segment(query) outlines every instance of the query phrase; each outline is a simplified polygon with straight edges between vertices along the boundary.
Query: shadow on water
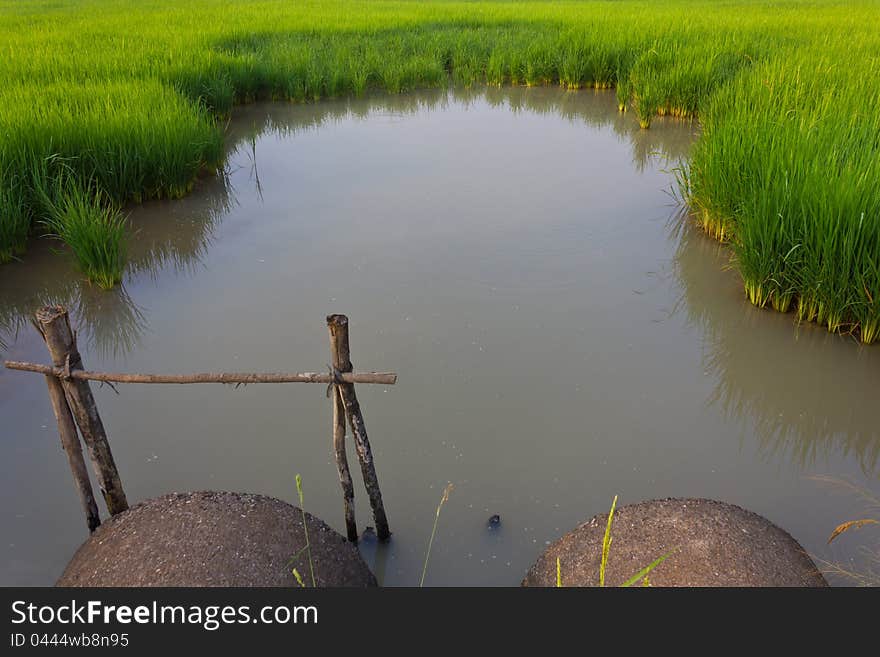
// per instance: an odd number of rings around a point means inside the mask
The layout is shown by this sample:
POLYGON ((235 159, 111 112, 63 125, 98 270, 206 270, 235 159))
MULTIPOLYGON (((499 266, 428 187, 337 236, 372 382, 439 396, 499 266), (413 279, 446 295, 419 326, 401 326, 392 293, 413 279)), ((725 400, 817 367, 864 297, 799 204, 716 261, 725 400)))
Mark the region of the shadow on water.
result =
POLYGON ((214 232, 221 218, 233 202, 225 172, 203 181, 198 188, 199 203, 181 214, 179 202, 159 201, 149 203, 157 220, 143 222, 133 221, 132 234, 128 244, 128 261, 124 283, 107 292, 84 282, 64 247, 44 239, 33 241, 24 261, 3 267, 0 278, 0 357, 23 329, 27 330, 34 312, 46 304, 62 304, 70 310, 80 335, 80 344, 103 356, 120 357, 133 351, 148 328, 147 314, 129 292, 129 282, 145 277, 156 282, 162 272, 191 275, 198 269, 212 241, 214 232), (167 205, 168 213, 154 211, 167 205))
POLYGON ((880 378, 871 348, 864 348, 848 337, 833 335, 813 324, 797 325, 792 313, 784 314, 756 308, 745 301, 738 275, 730 269, 731 249, 714 241, 679 217, 675 228, 680 239, 674 259, 674 268, 684 294, 677 308, 685 310, 688 322, 700 329, 703 337, 702 362, 706 373, 714 377, 714 388, 706 403, 719 408, 729 422, 743 417, 750 421, 764 460, 779 458, 798 463, 803 471, 811 469, 820 460, 836 454, 856 459, 863 473, 870 477, 880 475, 880 428, 870 413, 856 412, 860 405, 871 409, 880 378))

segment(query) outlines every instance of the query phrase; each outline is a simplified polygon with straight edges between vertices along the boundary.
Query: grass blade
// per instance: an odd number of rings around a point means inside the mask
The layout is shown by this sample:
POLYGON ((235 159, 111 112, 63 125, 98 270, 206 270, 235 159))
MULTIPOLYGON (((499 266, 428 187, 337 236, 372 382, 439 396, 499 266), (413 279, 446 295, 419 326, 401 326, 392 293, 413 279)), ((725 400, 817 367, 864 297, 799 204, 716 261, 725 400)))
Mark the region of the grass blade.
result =
MULTIPOLYGON (((302 521, 306 544, 304 549, 307 553, 309 565, 312 587, 316 587, 316 581, 309 537, 306 517, 304 507, 304 496, 301 477, 298 473, 295 478, 299 498, 302 521)), ((295 568, 293 574, 302 583, 295 568)))
POLYGON ((621 585, 621 587, 630 587, 640 580, 644 578, 645 582, 645 586, 648 586, 647 579, 647 575, 668 558, 675 551, 673 550, 663 555, 637 573, 621 585))
POLYGON ((448 501, 449 495, 454 488, 452 483, 448 483, 443 492, 435 514, 435 518, 427 549, 422 572, 419 584, 420 589, 422 587, 425 579, 429 559, 438 524, 440 512, 445 503, 448 501))
POLYGON ((605 587, 605 575, 610 548, 612 540, 611 530, 615 509, 618 498, 616 495, 612 502, 611 508, 608 517, 605 533, 603 538, 602 553, 600 565, 600 580, 599 587, 605 587))

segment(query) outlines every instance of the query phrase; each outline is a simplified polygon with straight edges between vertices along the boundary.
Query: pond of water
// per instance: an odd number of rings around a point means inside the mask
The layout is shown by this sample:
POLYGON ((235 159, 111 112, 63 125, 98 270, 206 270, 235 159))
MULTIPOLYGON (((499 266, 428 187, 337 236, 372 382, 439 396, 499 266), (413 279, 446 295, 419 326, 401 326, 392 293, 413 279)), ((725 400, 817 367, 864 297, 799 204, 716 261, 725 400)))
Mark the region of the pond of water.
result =
MULTIPOLYGON (((396 370, 398 386, 358 388, 394 538, 388 547, 360 546, 384 585, 417 585, 437 504, 447 481, 456 486, 441 515, 426 585, 516 585, 547 543, 610 505, 666 496, 705 496, 743 505, 789 530, 815 557, 850 562, 862 541, 846 536, 829 548, 825 539, 836 524, 861 514, 860 499, 814 477, 827 474, 876 491, 880 474, 880 351, 747 304, 727 249, 675 220, 674 170, 697 136, 697 124, 660 120, 642 132, 631 115, 617 113, 613 94, 548 89, 493 89, 461 92, 440 91, 315 105, 257 104, 238 108, 228 128, 229 159, 226 174, 202 180, 192 195, 180 201, 154 202, 132 209, 131 265, 123 288, 104 294, 82 284, 69 259, 36 242, 23 262, 3 267, 0 277, 0 338, 5 357, 46 362, 46 351, 27 319, 37 306, 53 300, 71 307, 86 365, 92 369, 154 372, 324 370, 329 359, 325 315, 338 311, 351 317, 352 358, 358 370, 396 370), (492 514, 502 517, 499 529, 486 529, 492 514)), ((307 509, 343 531, 341 503, 330 440, 330 408, 323 385, 120 386, 119 393, 93 386, 130 501, 175 490, 220 489, 259 492, 295 501, 294 474, 303 474, 307 509)), ((43 379, 0 370, 2 585, 51 585, 86 533, 59 442, 43 379)), ((365 494, 356 475, 358 523, 372 524, 365 494)))

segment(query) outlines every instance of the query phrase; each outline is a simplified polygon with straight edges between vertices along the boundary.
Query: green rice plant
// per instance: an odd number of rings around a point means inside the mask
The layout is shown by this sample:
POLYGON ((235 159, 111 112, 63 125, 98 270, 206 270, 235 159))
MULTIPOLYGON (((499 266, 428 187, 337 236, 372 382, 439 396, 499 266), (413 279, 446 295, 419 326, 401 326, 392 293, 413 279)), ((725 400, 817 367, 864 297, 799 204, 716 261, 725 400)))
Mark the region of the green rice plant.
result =
POLYGON ((551 44, 547 42, 535 41, 528 48, 526 52, 526 59, 523 80, 526 86, 537 86, 553 84, 559 79, 554 50, 551 44))
POLYGON ((41 194, 48 213, 45 223, 50 235, 64 242, 71 250, 79 268, 90 282, 103 289, 110 289, 122 281, 126 258, 125 238, 127 218, 100 194, 83 189, 75 183, 64 183, 58 182, 51 197, 43 190, 41 194))
POLYGON ((366 66, 352 63, 351 75, 353 92, 355 96, 360 97, 365 94, 370 77, 370 72, 366 66))
POLYGON ((660 50, 656 45, 640 55, 629 72, 629 85, 631 89, 631 106, 635 113, 641 128, 646 129, 650 127, 653 118, 657 116, 665 105, 659 72, 665 68, 672 65, 672 53, 666 50, 660 50))
POLYGON ((434 522, 427 548, 422 572, 419 583, 419 588, 423 587, 431 551, 436 532, 440 514, 442 508, 447 501, 454 487, 452 483, 448 483, 444 489, 439 503, 436 510, 434 522))
POLYGON ((508 83, 517 84, 517 79, 515 73, 513 72, 511 63, 512 57, 507 43, 498 43, 490 54, 486 64, 486 82, 490 85, 500 86, 508 83))
POLYGON ((22 182, 8 174, 0 173, 0 264, 6 263, 24 252, 31 225, 31 211, 27 203, 24 187, 22 182))
POLYGON ((770 62, 741 73, 709 102, 700 116, 706 137, 698 143, 689 166, 689 202, 709 216, 719 217, 732 242, 749 301, 783 311, 794 305, 799 321, 816 321, 832 331, 856 334, 868 344, 877 338, 878 242, 880 235, 876 221, 880 207, 876 183, 880 173, 873 151, 880 142, 880 120, 873 114, 857 114, 844 120, 849 93, 839 79, 830 85, 821 83, 818 73, 832 66, 823 54, 802 53, 797 62, 770 62))
POLYGON ((588 78, 590 78, 590 70, 586 55, 586 49, 579 43, 574 43, 563 47, 559 53, 557 66, 560 86, 570 90, 579 89, 588 85, 588 78))
POLYGON ((618 104, 618 109, 621 113, 626 111, 630 103, 632 95, 632 87, 628 75, 622 75, 620 70, 618 71, 617 78, 617 82, 615 91, 618 104))

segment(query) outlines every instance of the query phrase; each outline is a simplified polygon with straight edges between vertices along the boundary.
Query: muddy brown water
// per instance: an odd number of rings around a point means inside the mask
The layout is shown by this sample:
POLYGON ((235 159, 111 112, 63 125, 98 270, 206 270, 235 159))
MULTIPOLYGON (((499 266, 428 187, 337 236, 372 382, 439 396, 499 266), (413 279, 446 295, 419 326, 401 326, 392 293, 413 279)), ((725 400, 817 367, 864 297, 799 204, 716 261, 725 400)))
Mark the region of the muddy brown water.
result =
MULTIPOLYGON (((632 116, 617 114, 613 93, 563 92, 556 89, 447 91, 309 105, 257 104, 237 109, 229 128, 229 161, 225 175, 202 180, 191 197, 132 208, 131 265, 124 288, 105 294, 83 285, 68 261, 44 242, 33 245, 25 261, 0 269, 0 337, 6 357, 44 361, 47 355, 26 318, 39 304, 57 300, 73 309, 87 367, 119 371, 322 370, 328 361, 325 314, 350 314, 353 361, 358 369, 398 371, 397 387, 359 386, 393 535, 387 548, 363 541, 360 549, 385 585, 417 584, 437 503, 447 481, 456 486, 441 514, 426 585, 516 585, 547 543, 608 506, 614 494, 624 503, 665 496, 710 497, 741 505, 783 526, 816 557, 859 565, 859 546, 874 539, 867 528, 828 547, 825 539, 836 524, 864 513, 860 499, 814 478, 826 474, 877 492, 880 475, 880 351, 747 304, 726 250, 689 226, 676 226, 672 169, 686 156, 698 129, 689 122, 660 121, 640 132, 632 116), (502 517, 498 529, 486 529, 492 514, 502 517)), ((95 389, 130 501, 174 491, 214 489, 264 493, 295 502, 295 473, 304 475, 306 508, 342 531, 342 510, 330 440, 330 408, 322 385, 134 386, 95 389)), ((0 584, 51 585, 86 533, 41 377, 1 371, 0 584)), ((372 522, 358 475, 357 515, 361 527, 372 522)))

